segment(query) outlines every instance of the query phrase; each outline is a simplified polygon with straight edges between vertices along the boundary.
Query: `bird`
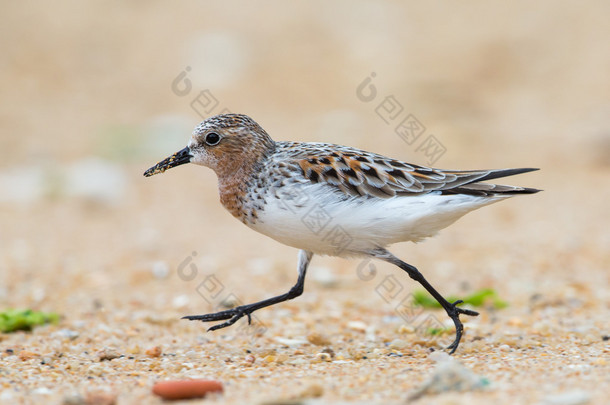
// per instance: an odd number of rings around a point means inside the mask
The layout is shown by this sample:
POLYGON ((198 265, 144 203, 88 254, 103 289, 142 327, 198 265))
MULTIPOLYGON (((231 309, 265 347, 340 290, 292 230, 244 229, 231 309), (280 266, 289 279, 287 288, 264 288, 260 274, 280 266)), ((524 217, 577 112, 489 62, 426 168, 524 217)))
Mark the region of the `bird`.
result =
POLYGON ((388 246, 401 242, 419 242, 434 235, 470 211, 521 194, 532 194, 542 190, 532 188, 493 184, 486 181, 538 170, 534 168, 483 170, 443 170, 413 164, 351 147, 325 143, 274 141, 260 125, 245 114, 222 114, 209 117, 196 126, 187 146, 145 171, 144 176, 149 177, 177 166, 189 163, 208 167, 217 174, 220 203, 236 218, 252 229, 281 243, 299 249, 297 282, 286 293, 257 302, 210 314, 186 316, 182 319, 206 322, 225 321, 207 328, 211 331, 227 327, 244 317, 250 322, 253 311, 299 297, 303 292, 307 269, 314 255, 354 258, 371 258, 394 264, 422 286, 438 301, 455 326, 455 338, 447 349, 452 355, 458 347, 464 330, 460 315, 477 316, 479 312, 461 307, 462 301, 449 302, 432 286, 418 269, 390 253, 388 246))

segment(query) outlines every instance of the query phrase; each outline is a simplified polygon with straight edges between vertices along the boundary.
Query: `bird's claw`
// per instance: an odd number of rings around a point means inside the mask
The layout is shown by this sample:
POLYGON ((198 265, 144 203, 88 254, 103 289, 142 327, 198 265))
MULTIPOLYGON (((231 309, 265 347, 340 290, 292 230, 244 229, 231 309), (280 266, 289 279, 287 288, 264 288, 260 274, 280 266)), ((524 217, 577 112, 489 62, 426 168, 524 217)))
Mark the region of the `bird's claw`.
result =
POLYGON ((480 314, 475 311, 461 308, 456 306, 464 302, 462 300, 458 300, 450 304, 450 308, 446 310, 449 316, 453 320, 456 330, 456 336, 454 340, 447 348, 449 350, 449 354, 453 354, 456 350, 460 342, 463 332, 463 325, 459 318, 459 315, 462 314, 470 316, 477 316, 480 314))
POLYGON ((251 325, 251 312, 247 306, 240 306, 235 308, 210 314, 185 316, 181 319, 202 321, 203 322, 210 322, 214 321, 227 320, 227 321, 217 325, 212 326, 207 329, 208 332, 224 328, 233 325, 236 321, 245 316, 247 316, 248 324, 251 325))

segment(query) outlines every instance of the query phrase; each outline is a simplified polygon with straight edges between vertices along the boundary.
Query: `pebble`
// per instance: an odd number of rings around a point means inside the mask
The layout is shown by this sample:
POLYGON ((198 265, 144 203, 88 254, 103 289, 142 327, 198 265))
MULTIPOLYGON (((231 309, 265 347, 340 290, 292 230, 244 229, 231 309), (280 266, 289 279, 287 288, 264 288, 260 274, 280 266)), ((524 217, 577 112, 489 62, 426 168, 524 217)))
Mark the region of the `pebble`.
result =
POLYGON ((313 383, 309 385, 298 395, 297 399, 319 398, 319 397, 323 396, 324 392, 324 388, 319 384, 315 383, 313 383))
POLYGON ((66 395, 65 395, 62 402, 63 405, 84 405, 85 403, 85 399, 81 394, 77 393, 70 393, 66 395))
POLYGON ((303 365, 308 363, 308 360, 307 360, 303 358, 295 358, 297 359, 287 361, 286 363, 288 364, 295 365, 303 365))
POLYGON ((96 376, 101 376, 105 374, 107 370, 103 367, 98 364, 94 364, 89 367, 87 371, 89 375, 96 376))
POLYGON ((347 328, 351 329, 352 330, 360 332, 365 332, 367 328, 367 324, 361 321, 351 321, 347 323, 347 328))
POLYGON ((389 343, 389 348, 394 349, 399 349, 399 350, 407 347, 408 345, 409 347, 409 342, 406 341, 401 339, 396 339, 389 343))
POLYGON ((80 336, 79 332, 73 330, 67 329, 61 329, 53 334, 54 337, 57 337, 70 340, 74 340, 80 336))
POLYGON ((152 272, 153 276, 157 279, 165 279, 169 276, 170 270, 169 265, 164 261, 157 261, 153 263, 152 268, 152 272))
POLYGON ((327 336, 324 335, 317 332, 313 332, 307 335, 307 340, 311 343, 317 346, 327 346, 331 344, 331 343, 327 336))
POLYGON ((437 364, 432 374, 426 382, 419 388, 409 395, 409 400, 414 400, 426 395, 434 395, 450 391, 462 392, 482 389, 486 387, 490 384, 487 379, 479 376, 453 358, 444 352, 437 351, 428 356, 438 363, 437 364))
POLYGON ((30 360, 39 356, 38 354, 27 350, 23 350, 19 352, 18 356, 20 360, 25 361, 30 360))
POLYGON ((427 357, 431 360, 437 363, 445 362, 450 360, 451 362, 452 358, 447 352, 441 351, 434 351, 427 357))
POLYGON ((315 357, 317 358, 315 359, 319 361, 330 362, 331 360, 331 356, 329 353, 325 353, 323 352, 321 353, 317 353, 315 357))
POLYGON ((203 397, 210 393, 223 391, 223 386, 221 382, 213 380, 194 379, 196 380, 171 380, 158 382, 154 384, 152 391, 154 394, 166 400, 173 400, 197 398, 203 397))
POLYGON ((116 350, 109 348, 104 348, 96 353, 97 357, 98 357, 98 361, 108 361, 121 357, 121 354, 116 351, 116 350))
POLYGON ((172 306, 176 309, 180 309, 186 307, 189 303, 190 300, 188 295, 184 294, 177 296, 173 298, 172 302, 172 306))
POLYGON ((160 357, 162 354, 162 350, 160 346, 152 346, 154 347, 149 347, 149 348, 145 350, 145 354, 150 357, 160 357))
POLYGON ((508 320, 508 324, 511 326, 516 327, 520 327, 523 325, 523 321, 519 318, 515 317, 513 317, 508 320))
POLYGON ((398 333, 403 334, 408 334, 415 333, 415 331, 416 331, 414 327, 410 325, 406 325, 402 324, 398 329, 398 333))
POLYGON ((117 394, 110 392, 101 392, 91 392, 86 394, 84 404, 87 405, 115 405, 117 401, 117 394))
POLYGON ((276 337, 274 340, 283 345, 288 346, 296 346, 308 343, 308 341, 304 339, 295 339, 279 337, 276 337))
POLYGON ((272 363, 276 361, 276 356, 272 354, 269 354, 263 358, 263 361, 267 363, 272 363))
POLYGON ((323 352, 320 353, 326 353, 328 354, 334 359, 336 355, 335 356, 335 352, 330 348, 328 347, 321 351, 323 352))

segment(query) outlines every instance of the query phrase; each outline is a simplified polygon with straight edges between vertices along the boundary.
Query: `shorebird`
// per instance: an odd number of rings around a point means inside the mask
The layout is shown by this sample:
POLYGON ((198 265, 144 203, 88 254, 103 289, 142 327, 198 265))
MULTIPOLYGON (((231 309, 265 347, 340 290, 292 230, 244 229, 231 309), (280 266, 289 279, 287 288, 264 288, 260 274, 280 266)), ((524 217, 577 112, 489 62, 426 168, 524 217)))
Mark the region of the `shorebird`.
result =
POLYGON ((297 282, 287 293, 261 301, 210 314, 186 316, 182 318, 206 322, 226 321, 210 327, 209 331, 230 326, 245 315, 250 323, 253 311, 301 296, 303 292, 306 271, 314 254, 344 257, 365 257, 379 259, 396 265, 424 287, 441 305, 455 325, 455 340, 446 348, 454 354, 463 335, 463 325, 458 315, 478 316, 476 311, 458 307, 463 301, 448 302, 424 277, 417 268, 399 259, 386 249, 390 244, 407 241, 418 242, 437 233, 470 211, 515 195, 537 193, 538 189, 485 183, 490 180, 537 170, 532 168, 489 170, 441 170, 409 163, 350 147, 326 143, 276 142, 249 116, 238 114, 224 114, 207 118, 196 127, 187 146, 149 169, 143 174, 148 177, 183 164, 190 163, 209 167, 217 173, 221 204, 235 217, 251 228, 284 244, 299 249, 297 282))

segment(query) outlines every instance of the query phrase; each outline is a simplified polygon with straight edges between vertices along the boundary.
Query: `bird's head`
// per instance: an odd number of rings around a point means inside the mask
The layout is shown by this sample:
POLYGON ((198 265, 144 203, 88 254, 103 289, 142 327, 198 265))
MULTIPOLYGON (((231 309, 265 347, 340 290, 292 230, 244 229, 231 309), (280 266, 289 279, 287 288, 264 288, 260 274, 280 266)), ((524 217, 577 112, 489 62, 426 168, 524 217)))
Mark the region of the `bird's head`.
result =
POLYGON ((211 117, 200 123, 194 130, 187 147, 175 153, 147 170, 143 175, 147 177, 163 172, 168 169, 187 163, 192 163, 208 167, 214 170, 219 178, 225 178, 230 177, 242 169, 250 169, 274 149, 275 143, 269 136, 256 122, 246 115, 236 114, 224 114, 211 117))

